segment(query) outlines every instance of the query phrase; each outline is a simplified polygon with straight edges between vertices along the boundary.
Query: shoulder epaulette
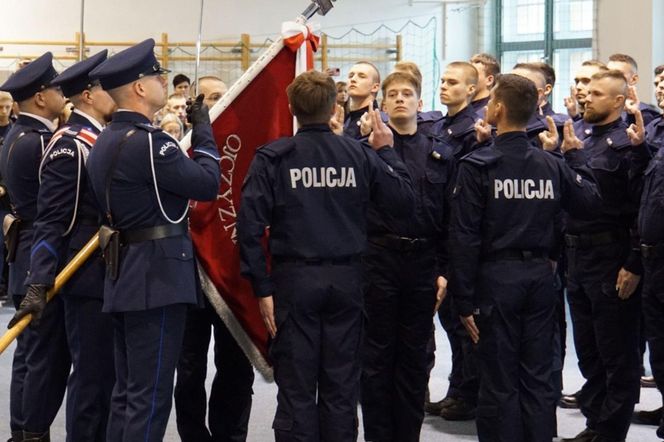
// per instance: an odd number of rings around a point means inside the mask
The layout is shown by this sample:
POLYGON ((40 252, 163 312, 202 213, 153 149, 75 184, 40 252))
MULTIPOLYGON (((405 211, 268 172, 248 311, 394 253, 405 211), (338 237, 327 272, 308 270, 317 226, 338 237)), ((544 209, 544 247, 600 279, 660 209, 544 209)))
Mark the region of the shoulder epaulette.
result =
POLYGON ((461 161, 468 162, 481 167, 487 166, 493 164, 498 161, 502 157, 502 153, 492 145, 490 146, 484 147, 476 150, 462 157, 461 161))
POLYGON ((434 122, 443 118, 443 116, 442 112, 438 111, 429 111, 425 112, 419 112, 417 115, 417 123, 432 122, 434 122))
POLYGON ((50 144, 56 143, 60 138, 65 137, 75 139, 85 144, 89 147, 93 146, 96 141, 98 135, 84 127, 69 126, 65 126, 60 129, 54 133, 51 139, 50 144))
POLYGON ((257 153, 261 153, 266 155, 271 158, 281 157, 295 148, 295 142, 289 137, 283 137, 265 145, 258 148, 257 153))
POLYGON ((149 123, 134 123, 134 125, 138 128, 146 131, 152 133, 157 132, 162 130, 161 128, 153 125, 149 123))

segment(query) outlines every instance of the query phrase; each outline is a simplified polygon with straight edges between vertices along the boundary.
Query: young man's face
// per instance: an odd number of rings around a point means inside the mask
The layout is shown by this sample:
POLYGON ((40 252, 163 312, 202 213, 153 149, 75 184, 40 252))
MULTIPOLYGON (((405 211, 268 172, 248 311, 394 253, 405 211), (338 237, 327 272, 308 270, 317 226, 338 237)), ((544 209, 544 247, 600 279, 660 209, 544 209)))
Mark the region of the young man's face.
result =
POLYGON ((4 99, 0 100, 0 120, 4 120, 8 119, 11 113, 13 101, 8 99, 4 99))
POLYGON ((574 79, 575 85, 575 98, 577 102, 581 107, 585 107, 586 98, 588 94, 588 88, 592 77, 595 73, 599 72, 599 68, 596 66, 581 66, 574 79))
POLYGON ((180 83, 174 87, 174 93, 180 95, 181 95, 186 98, 187 97, 189 97, 190 85, 190 84, 186 82, 182 82, 180 83))
POLYGON ((168 99, 167 108, 168 112, 173 113, 179 117, 182 122, 186 117, 186 99, 182 96, 175 96, 168 99))
POLYGON ((467 80, 464 69, 457 67, 448 67, 441 78, 440 93, 440 103, 450 107, 457 107, 468 102, 475 93, 475 86, 467 83, 467 80))
POLYGON ((664 73, 660 73, 662 74, 657 75, 655 83, 655 95, 657 103, 660 108, 664 109, 664 73))
POLYGON ((90 89, 90 95, 93 101, 92 104, 95 110, 99 112, 102 117, 104 121, 103 122, 107 123, 111 121, 111 117, 113 113, 116 109, 116 104, 108 93, 99 86, 95 86, 90 89))
POLYGON ((66 100, 60 88, 58 87, 49 87, 40 92, 44 101, 45 110, 47 110, 52 120, 58 117, 62 111, 65 105, 66 100))
POLYGON ((365 64, 356 64, 350 69, 348 76, 348 92, 350 97, 354 98, 363 99, 374 95, 378 92, 380 85, 377 79, 377 74, 371 65, 365 64))
POLYGON ((411 120, 416 120, 417 116, 417 112, 421 109, 422 103, 413 85, 406 81, 394 81, 389 85, 385 91, 385 96, 383 102, 385 110, 389 117, 390 121, 401 122, 411 120))

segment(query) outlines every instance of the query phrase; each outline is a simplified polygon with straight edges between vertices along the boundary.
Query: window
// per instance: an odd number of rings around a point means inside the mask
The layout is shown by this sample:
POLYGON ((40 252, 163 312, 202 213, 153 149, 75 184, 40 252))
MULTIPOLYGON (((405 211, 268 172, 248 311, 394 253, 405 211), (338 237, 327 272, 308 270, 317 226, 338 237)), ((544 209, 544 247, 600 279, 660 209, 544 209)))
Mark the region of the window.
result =
POLYGON ((521 62, 544 61, 552 65, 556 71, 557 78, 552 100, 553 107, 559 112, 565 112, 562 98, 569 94, 569 87, 575 72, 584 60, 592 58, 592 36, 594 24, 594 0, 496 0, 497 14, 499 21, 496 31, 497 53, 504 71, 508 72, 514 64, 521 62))

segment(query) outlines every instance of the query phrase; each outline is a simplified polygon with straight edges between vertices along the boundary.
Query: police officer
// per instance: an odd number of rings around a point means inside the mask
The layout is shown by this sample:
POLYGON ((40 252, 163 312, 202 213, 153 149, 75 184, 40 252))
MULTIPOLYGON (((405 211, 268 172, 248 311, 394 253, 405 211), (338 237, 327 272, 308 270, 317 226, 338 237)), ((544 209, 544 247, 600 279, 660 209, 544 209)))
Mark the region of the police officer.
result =
POLYGON ((588 89, 592 76, 597 73, 607 71, 608 69, 605 64, 595 60, 585 60, 575 75, 574 84, 570 90, 570 96, 564 99, 568 114, 574 120, 574 127, 575 135, 582 141, 589 137, 592 133, 592 124, 584 120, 583 115, 585 111, 585 107, 586 99, 589 93, 588 89))
MULTIPOLYGON (((661 115, 653 119, 646 127, 646 141, 653 154, 661 148, 664 144, 664 117, 661 115)), ((655 87, 655 94, 658 106, 662 109, 664 109, 664 75, 660 74, 656 76, 655 87)))
POLYGON ((562 139, 562 131, 564 123, 568 118, 564 115, 555 113, 548 104, 545 89, 547 84, 545 75, 537 65, 526 63, 519 63, 514 66, 512 73, 529 79, 536 85, 538 93, 537 111, 531 116, 526 129, 526 133, 533 144, 542 148, 542 143, 539 137, 540 133, 546 130, 548 126, 546 117, 551 116, 559 133, 559 140, 562 139))
MULTIPOLYGON (((592 209, 598 207, 599 199, 595 186, 578 174, 591 175, 585 170, 573 171, 560 159, 531 145, 525 131, 528 122, 537 105, 538 93, 533 82, 518 75, 508 74, 501 77, 492 92, 487 111, 488 123, 497 126, 497 135, 491 147, 480 148, 462 159, 454 192, 450 230, 450 291, 463 322, 473 341, 479 345, 480 386, 477 419, 479 441, 522 442, 551 441, 553 432, 550 410, 553 402, 551 381, 552 345, 555 299, 553 291, 553 270, 548 258, 555 241, 553 218, 561 208, 575 213, 592 215, 592 209)), ((558 143, 556 131, 549 116, 546 149, 554 149, 558 143)), ((579 152, 573 149, 565 154, 566 160, 574 160, 579 152)), ((565 129, 571 133, 571 121, 565 129)))
MULTIPOLYGON (((70 99, 75 108, 66 124, 57 131, 46 148, 39 169, 40 186, 37 202, 37 216, 34 223, 33 246, 30 255, 30 273, 27 279, 29 290, 44 296, 48 288, 52 287, 57 273, 83 246, 97 231, 100 224, 97 207, 93 201, 86 174, 86 160, 97 137, 110 118, 115 106, 113 101, 97 82, 90 80, 88 73, 107 58, 105 50, 65 70, 52 81, 51 85, 62 89, 64 95, 70 99)), ((67 409, 66 418, 67 442, 104 441, 112 388, 115 380, 113 368, 113 335, 110 315, 102 313, 104 267, 101 256, 98 252, 89 259, 62 290, 61 295, 64 304, 65 326, 73 367, 67 388, 67 409)))
POLYGON ((648 164, 649 154, 644 138, 643 120, 635 105, 632 109, 638 124, 628 127, 621 117, 627 94, 627 85, 623 74, 618 71, 607 71, 594 74, 589 85, 585 105, 584 120, 593 125, 592 135, 585 140, 583 152, 594 175, 603 198, 603 204, 592 220, 582 220, 571 213, 566 222, 566 237, 569 273, 568 280, 568 300, 572 317, 575 346, 579 360, 579 367, 586 381, 577 397, 580 408, 586 418, 586 429, 569 441, 611 442, 625 440, 634 406, 639 396, 640 365, 639 344, 640 295, 637 289, 642 268, 634 226, 638 209, 643 171, 648 164))
MULTIPOLYGON (((49 429, 61 405, 70 368, 70 359, 65 335, 62 300, 57 297, 45 307, 45 289, 25 286, 30 264, 30 256, 33 237, 33 223, 37 216, 37 200, 39 188, 39 166, 43 152, 56 128, 52 121, 60 114, 65 102, 60 88, 50 84, 57 74, 52 64, 52 53, 46 53, 11 76, 0 88, 12 94, 20 110, 20 117, 6 136, 0 157, 0 171, 12 203, 12 212, 15 219, 9 232, 9 293, 13 298, 16 308, 23 314, 34 312, 32 326, 19 335, 13 362, 10 392, 10 423, 13 441, 49 441, 49 429)), ((12 318, 9 325, 13 327, 19 316, 12 318)))
MULTIPOLYGON (((277 410, 273 425, 277 441, 352 441, 357 439, 357 407, 360 373, 360 349, 363 318, 363 280, 360 256, 366 245, 366 220, 369 200, 386 213, 397 216, 408 216, 413 210, 413 190, 406 170, 393 149, 391 131, 382 123, 378 110, 372 113, 374 131, 370 139, 373 149, 347 137, 340 137, 331 132, 328 123, 335 110, 336 89, 333 80, 319 72, 311 71, 297 77, 287 90, 291 110, 298 120, 299 130, 295 136, 278 140, 258 149, 244 184, 238 223, 238 231, 243 273, 251 282, 272 341, 270 347, 276 381, 279 388, 277 410), (272 256, 272 271, 268 274, 261 239, 270 226, 269 247, 272 256)), ((431 318, 433 301, 428 312, 431 318)))
POLYGON ((177 141, 150 123, 154 113, 164 106, 167 84, 161 68, 154 55, 154 40, 148 39, 115 55, 95 68, 89 76, 100 81, 120 109, 113 114, 112 121, 99 137, 88 159, 88 172, 95 200, 105 213, 108 226, 102 227, 100 237, 107 265, 105 278, 103 311, 113 313, 116 382, 113 390, 107 433, 108 441, 134 440, 161 441, 165 432, 172 401, 174 371, 179 357, 188 305, 198 302, 196 274, 193 248, 187 226, 188 199, 211 200, 216 197, 220 181, 219 157, 212 133, 207 109, 199 96, 191 109, 193 155, 191 159, 181 151, 177 141))
MULTIPOLYGON (((664 214, 664 151, 661 136, 663 126, 660 118, 652 121, 646 130, 646 141, 650 149, 655 151, 655 155, 645 172, 645 180, 640 205, 638 224, 638 231, 641 242, 641 255, 643 260, 644 274, 644 281, 642 289, 642 311, 645 324, 645 332, 650 351, 650 364, 655 381, 660 391, 664 388, 664 232, 661 221, 664 214), (655 136, 651 133, 653 126, 659 136, 655 136)), ((664 424, 661 420, 662 407, 652 411, 643 411, 635 413, 639 419, 640 423, 648 422, 659 426, 656 433, 659 438, 664 438, 664 424)), ((664 102, 662 91, 664 82, 660 81, 657 89, 658 101, 661 106, 664 102)))
MULTIPOLYGON (((478 146, 474 126, 479 116, 469 101, 475 96, 478 82, 478 70, 474 65, 464 62, 454 62, 449 64, 441 77, 440 102, 447 107, 447 115, 434 123, 431 132, 438 140, 451 148, 453 156, 457 161, 478 146)), ((475 363, 472 352, 472 344, 460 321, 452 303, 452 297, 448 296, 443 301, 438 312, 439 319, 447 334, 452 354, 452 367, 449 379, 449 387, 444 399, 434 403, 428 402, 425 406, 427 412, 441 416, 448 420, 466 420, 474 418, 478 386, 475 363)), ((434 355, 432 350, 430 364, 433 368, 434 355)))
POLYGON ((375 65, 366 61, 360 61, 351 67, 348 76, 349 112, 345 116, 343 134, 353 139, 359 139, 364 137, 360 130, 362 116, 369 113, 373 109, 378 107, 376 100, 376 96, 380 88, 380 73, 375 65))
POLYGON ((443 295, 446 284, 446 250, 445 245, 447 210, 446 204, 447 188, 453 178, 454 168, 453 149, 420 131, 417 124, 417 111, 421 106, 421 84, 414 76, 400 72, 394 72, 387 77, 382 85, 385 107, 394 136, 395 151, 405 164, 418 190, 415 211, 407 217, 390 216, 378 207, 372 207, 368 219, 369 244, 364 259, 369 285, 365 299, 367 318, 367 328, 364 346, 361 391, 365 439, 372 441, 418 441, 424 414, 425 395, 428 382, 428 360, 427 347, 433 327, 433 316, 443 295))
POLYGON ((500 74, 500 65, 497 59, 492 55, 485 53, 479 53, 471 56, 470 63, 478 70, 478 81, 475 95, 472 100, 471 105, 477 114, 477 118, 485 119, 485 107, 487 106, 491 90, 495 85, 500 74))

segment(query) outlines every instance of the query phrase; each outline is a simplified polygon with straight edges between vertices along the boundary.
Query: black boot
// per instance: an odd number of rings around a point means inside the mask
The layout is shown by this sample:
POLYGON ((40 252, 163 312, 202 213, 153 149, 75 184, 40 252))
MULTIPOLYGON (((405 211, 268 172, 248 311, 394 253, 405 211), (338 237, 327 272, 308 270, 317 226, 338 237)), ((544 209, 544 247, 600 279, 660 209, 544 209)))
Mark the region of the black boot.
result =
POLYGON ((587 428, 572 438, 563 438, 562 441, 565 442, 591 442, 598 434, 597 432, 591 429, 587 428))
POLYGON ((12 431, 11 434, 11 438, 6 442, 23 442, 24 440, 22 431, 12 431))
POLYGON ((50 432, 48 431, 41 433, 35 433, 31 432, 23 431, 23 442, 50 442, 50 432))

